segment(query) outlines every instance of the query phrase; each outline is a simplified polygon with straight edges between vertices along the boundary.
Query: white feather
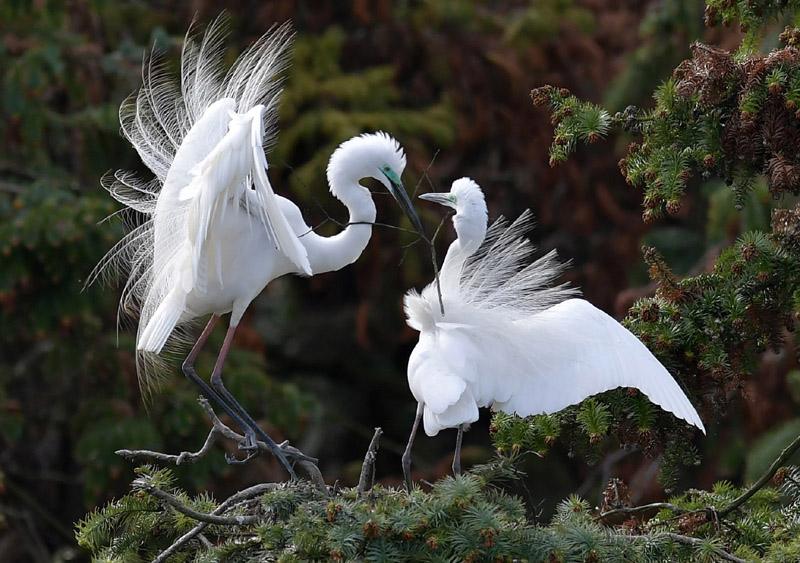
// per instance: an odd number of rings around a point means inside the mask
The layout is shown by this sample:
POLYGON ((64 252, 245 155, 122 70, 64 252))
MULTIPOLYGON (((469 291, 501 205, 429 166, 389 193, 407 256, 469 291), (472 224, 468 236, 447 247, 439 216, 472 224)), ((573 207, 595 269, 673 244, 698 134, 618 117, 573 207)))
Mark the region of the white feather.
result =
POLYGON ((574 290, 552 284, 565 268, 553 252, 533 262, 534 247, 524 236, 532 228, 532 216, 528 210, 511 225, 501 218, 486 232, 486 205, 479 187, 468 178, 454 181, 449 198, 440 202, 456 207, 454 223, 458 237, 448 250, 441 273, 442 313, 436 288, 433 282, 420 293, 409 291, 404 299, 409 325, 422 333, 408 364, 409 385, 415 398, 423 407, 423 422, 426 433, 433 436, 441 430, 476 421, 479 406, 523 416, 552 413, 604 391, 620 387, 635 387, 664 409, 705 431, 698 414, 669 372, 636 337, 615 320, 583 299, 572 298, 574 290))
POLYGON ((368 243, 377 212, 370 191, 359 182, 369 176, 381 182, 402 206, 413 225, 420 224, 399 181, 407 161, 398 142, 385 133, 360 135, 341 144, 331 157, 327 171, 331 194, 347 207, 351 225, 332 237, 320 237, 306 224, 297 205, 273 192, 268 177, 265 150, 273 144, 281 80, 277 77, 286 67, 286 52, 291 36, 288 24, 262 36, 225 71, 223 63, 224 17, 210 24, 200 41, 188 33, 182 50, 180 83, 168 79, 151 57, 143 74, 143 87, 120 108, 122 130, 156 178, 144 183, 128 173, 117 173, 113 180, 106 179, 106 188, 133 213, 122 213, 123 218, 131 218, 131 232, 102 259, 89 278, 89 283, 113 270, 127 275, 119 310, 138 315, 137 364, 140 384, 145 393, 153 390, 166 370, 165 354, 188 345, 193 321, 209 313, 218 316, 231 312, 230 326, 235 329, 247 307, 271 280, 289 273, 308 275, 340 269, 356 260, 368 243))
POLYGON ((156 177, 148 183, 137 179, 132 173, 119 172, 104 184, 115 199, 145 216, 104 258, 89 277, 88 284, 112 269, 127 276, 119 309, 140 316, 137 343, 140 378, 146 390, 161 375, 162 361, 149 352, 161 353, 171 336, 179 346, 195 314, 187 309, 176 315, 177 305, 186 298, 176 299, 172 289, 179 285, 185 294, 206 289, 211 275, 221 277, 222 251, 218 242, 211 243, 208 235, 225 216, 243 205, 255 211, 255 216, 274 242, 303 273, 312 272, 304 249, 278 208, 277 198, 267 180, 264 150, 273 144, 281 81, 278 76, 287 66, 286 50, 292 37, 288 24, 270 31, 242 54, 227 73, 223 71, 222 47, 226 36, 226 19, 222 16, 209 25, 200 42, 188 32, 181 57, 181 79, 178 85, 163 72, 154 55, 144 64, 142 88, 122 104, 119 117, 123 133, 156 177), (254 196, 249 188, 252 182, 256 189, 254 196))

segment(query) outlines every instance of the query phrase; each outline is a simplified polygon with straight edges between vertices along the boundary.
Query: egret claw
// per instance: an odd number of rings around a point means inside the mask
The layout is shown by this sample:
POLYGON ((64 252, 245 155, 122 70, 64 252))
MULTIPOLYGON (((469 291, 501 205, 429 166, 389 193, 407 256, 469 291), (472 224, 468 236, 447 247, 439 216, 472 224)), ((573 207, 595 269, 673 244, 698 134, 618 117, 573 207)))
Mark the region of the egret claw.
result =
POLYGON ((249 462, 250 460, 258 455, 258 450, 254 451, 256 452, 250 451, 245 458, 241 459, 236 458, 233 454, 226 453, 225 456, 226 462, 231 465, 243 465, 249 462))
POLYGON ((255 434, 252 430, 253 429, 249 429, 245 434, 245 441, 238 444, 238 449, 249 452, 253 452, 253 456, 258 455, 259 450, 258 445, 255 434))

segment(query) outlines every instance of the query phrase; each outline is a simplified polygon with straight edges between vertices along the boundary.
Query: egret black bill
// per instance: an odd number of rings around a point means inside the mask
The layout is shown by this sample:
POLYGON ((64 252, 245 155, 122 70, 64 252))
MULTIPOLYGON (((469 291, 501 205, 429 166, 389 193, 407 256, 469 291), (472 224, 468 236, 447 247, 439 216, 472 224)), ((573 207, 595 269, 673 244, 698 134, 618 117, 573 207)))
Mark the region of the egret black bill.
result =
POLYGON ((419 234, 424 236, 424 231, 419 217, 402 183, 393 172, 384 170, 383 173, 389 182, 390 187, 389 191, 393 197, 397 202, 412 225, 419 234))

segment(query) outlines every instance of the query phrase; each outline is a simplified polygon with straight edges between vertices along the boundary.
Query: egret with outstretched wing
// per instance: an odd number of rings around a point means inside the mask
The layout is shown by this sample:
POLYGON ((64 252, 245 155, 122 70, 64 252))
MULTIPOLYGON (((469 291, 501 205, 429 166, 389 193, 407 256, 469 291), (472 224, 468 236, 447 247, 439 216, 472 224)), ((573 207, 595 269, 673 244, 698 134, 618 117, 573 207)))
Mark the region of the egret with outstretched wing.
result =
POLYGON ((421 333, 408 361, 409 387, 418 404, 417 414, 403 459, 404 478, 410 488, 411 447, 421 420, 427 434, 432 436, 446 428, 458 428, 453 470, 460 472, 460 446, 464 428, 478 419, 481 406, 521 416, 556 412, 598 393, 618 387, 635 387, 665 410, 705 431, 700 417, 672 376, 644 345, 620 323, 585 300, 575 297, 574 289, 552 285, 564 269, 554 251, 532 262, 533 245, 524 236, 532 227, 532 216, 528 210, 510 225, 503 218, 487 229, 487 208, 482 191, 474 181, 464 178, 454 181, 449 192, 424 194, 419 197, 454 209, 453 222, 457 237, 448 250, 438 279, 419 292, 411 289, 404 298, 408 325, 421 333))

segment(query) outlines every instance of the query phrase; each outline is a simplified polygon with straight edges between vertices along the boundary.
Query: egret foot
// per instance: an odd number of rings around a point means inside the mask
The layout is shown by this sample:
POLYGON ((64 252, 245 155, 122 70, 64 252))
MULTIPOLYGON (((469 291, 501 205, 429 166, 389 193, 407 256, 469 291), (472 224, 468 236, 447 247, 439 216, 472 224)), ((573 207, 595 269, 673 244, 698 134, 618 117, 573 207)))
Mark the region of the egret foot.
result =
POLYGON ((241 459, 237 458, 232 454, 225 454, 226 462, 230 465, 243 465, 249 462, 253 458, 258 456, 258 451, 251 451, 247 453, 245 458, 241 459))
MULTIPOLYGON (((287 459, 285 455, 283 450, 279 447, 271 440, 268 441, 270 442, 266 442, 268 448, 275 458, 282 464, 289 474, 291 481, 297 481, 298 479, 296 474, 292 466, 287 459)), ((263 437, 268 438, 265 433, 263 437)))
POLYGON ((235 465, 242 465, 248 462, 253 458, 259 455, 259 449, 254 430, 248 428, 245 433, 245 441, 238 444, 238 449, 246 452, 246 457, 243 459, 239 459, 231 454, 226 454, 226 460, 228 464, 235 465))

